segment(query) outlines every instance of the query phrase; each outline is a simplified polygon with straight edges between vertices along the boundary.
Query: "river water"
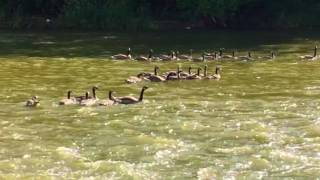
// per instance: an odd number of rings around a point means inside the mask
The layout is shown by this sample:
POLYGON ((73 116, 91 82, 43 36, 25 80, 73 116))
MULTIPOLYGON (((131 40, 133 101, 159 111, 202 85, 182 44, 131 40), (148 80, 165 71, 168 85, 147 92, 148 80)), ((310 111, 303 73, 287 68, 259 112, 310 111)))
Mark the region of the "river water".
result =
POLYGON ((14 33, 2 32, 0 39, 0 135, 0 179, 49 179, 53 178, 62 179, 222 179, 315 179, 320 177, 320 61, 309 62, 298 59, 298 55, 312 54, 313 46, 318 43, 320 38, 316 34, 265 32, 218 32, 151 33, 134 35, 104 33, 14 33), (277 59, 272 61, 220 61, 200 63, 192 62, 153 62, 149 63, 137 62, 113 61, 108 58, 111 54, 123 51, 130 45, 135 53, 147 52, 150 47, 157 53, 164 52, 173 48, 185 52, 192 47, 197 52, 221 47, 238 50, 242 56, 249 50, 253 51, 255 56, 266 54, 273 50, 277 51, 277 59), (202 67, 207 64, 212 74, 216 65, 222 66, 222 77, 220 81, 207 80, 195 81, 175 81, 160 83, 125 84, 124 80, 129 76, 144 71, 152 71, 154 65, 158 65, 161 72, 172 70, 179 66, 186 70, 188 66, 202 67), (80 94, 91 89, 93 85, 99 86, 98 95, 100 99, 106 98, 107 90, 114 90, 119 95, 138 95, 143 84, 147 86, 144 103, 133 105, 121 105, 106 107, 59 106, 58 102, 66 95, 67 90, 71 89, 76 94, 80 94), (38 95, 41 100, 41 106, 37 108, 25 108, 24 103, 33 95, 38 95))

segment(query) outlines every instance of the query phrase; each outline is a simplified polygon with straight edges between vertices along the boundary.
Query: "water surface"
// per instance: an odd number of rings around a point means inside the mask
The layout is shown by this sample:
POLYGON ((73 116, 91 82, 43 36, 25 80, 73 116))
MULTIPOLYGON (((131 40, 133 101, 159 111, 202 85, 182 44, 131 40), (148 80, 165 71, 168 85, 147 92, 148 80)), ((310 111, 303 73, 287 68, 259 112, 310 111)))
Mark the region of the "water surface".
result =
POLYGON ((77 179, 82 178, 107 179, 206 179, 214 177, 221 179, 290 179, 294 178, 313 179, 320 177, 320 72, 320 63, 303 61, 296 57, 300 54, 312 53, 313 44, 319 43, 319 36, 315 34, 276 32, 219 32, 152 33, 132 35, 105 33, 1 33, 0 42, 1 47, 0 54, 0 177, 5 179, 28 178, 50 179, 55 178, 77 179), (150 63, 113 61, 108 58, 111 54, 125 50, 128 46, 132 47, 135 53, 144 53, 151 47, 158 53, 173 48, 184 52, 193 47, 197 53, 221 47, 229 49, 237 48, 240 54, 245 54, 247 50, 253 50, 256 57, 277 49, 278 55, 275 61, 234 62, 212 62, 200 63, 186 62, 150 63), (189 66, 198 67, 208 64, 211 74, 217 64, 222 66, 222 79, 218 81, 180 81, 160 83, 145 83, 130 85, 124 83, 126 77, 145 71, 152 71, 154 65, 159 65, 161 71, 174 70, 178 65, 185 69, 189 66), (107 107, 58 106, 59 100, 65 96, 67 90, 71 89, 78 95, 90 89, 94 84, 100 87, 98 94, 99 98, 106 98, 107 90, 114 90, 119 95, 131 94, 137 96, 143 84, 149 86, 143 103, 130 106, 122 105, 107 107), (41 106, 37 108, 25 108, 23 102, 33 95, 38 95, 41 99, 41 106))

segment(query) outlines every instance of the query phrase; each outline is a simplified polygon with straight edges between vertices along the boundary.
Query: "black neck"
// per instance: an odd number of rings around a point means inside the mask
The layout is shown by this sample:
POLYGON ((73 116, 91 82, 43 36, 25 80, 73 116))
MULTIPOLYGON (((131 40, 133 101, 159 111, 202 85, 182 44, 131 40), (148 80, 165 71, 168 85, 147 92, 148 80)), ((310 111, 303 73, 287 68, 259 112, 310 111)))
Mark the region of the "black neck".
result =
POLYGON ((93 98, 97 99, 96 98, 96 89, 94 87, 93 90, 92 88, 93 98))
POLYGON ((222 50, 219 50, 219 56, 222 56, 223 52, 222 50))
POLYGON ((190 76, 191 73, 191 69, 193 68, 189 67, 188 72, 190 76))
POLYGON ((219 68, 216 68, 216 70, 215 74, 219 74, 219 68))
POLYGON ((71 91, 68 91, 67 98, 70 99, 71 97, 71 91))
POLYGON ((317 47, 315 47, 314 52, 314 57, 318 56, 317 55, 317 47))
POLYGON ((200 76, 200 68, 198 68, 197 73, 198 76, 200 76))
POLYGON ((131 53, 131 49, 128 49, 127 54, 128 57, 131 53))
POLYGON ((235 51, 232 52, 232 57, 235 57, 235 51))
POLYGON ((89 99, 89 95, 88 91, 85 95, 85 98, 88 99, 89 99))
POLYGON ((205 66, 204 69, 204 75, 206 78, 207 74, 207 66, 205 66))
POLYGON ((154 75, 157 75, 157 69, 159 68, 155 67, 154 70, 154 75))
POLYGON ((109 99, 110 100, 115 101, 115 99, 112 95, 112 91, 109 91, 109 97, 108 95, 109 99))
POLYGON ((146 88, 142 88, 139 99, 139 101, 142 101, 143 100, 143 96, 145 89, 146 88))

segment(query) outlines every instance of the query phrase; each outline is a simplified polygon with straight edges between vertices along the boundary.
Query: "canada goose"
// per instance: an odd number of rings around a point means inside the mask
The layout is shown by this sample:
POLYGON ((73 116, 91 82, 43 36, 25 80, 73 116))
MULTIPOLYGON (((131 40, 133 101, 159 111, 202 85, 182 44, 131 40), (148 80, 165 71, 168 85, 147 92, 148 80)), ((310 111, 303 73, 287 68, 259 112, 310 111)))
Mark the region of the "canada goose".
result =
POLYGON ((249 51, 247 56, 239 56, 238 59, 241 60, 253 60, 252 56, 250 51, 249 51))
POLYGON ((197 62, 204 62, 205 60, 205 53, 202 53, 201 57, 191 59, 194 61, 197 62))
POLYGON ((220 58, 227 59, 234 59, 235 57, 235 51, 233 50, 231 55, 222 55, 222 57, 220 58))
POLYGON ((109 91, 108 94, 108 98, 100 101, 99 104, 101 106, 111 106, 117 104, 115 101, 114 97, 112 95, 113 91, 109 91))
POLYGON ((184 71, 180 72, 180 77, 185 77, 185 78, 191 75, 192 74, 191 71, 192 67, 191 66, 188 68, 188 72, 182 72, 184 71))
POLYGON ((274 50, 273 52, 272 50, 271 55, 264 56, 260 57, 257 58, 261 59, 267 59, 265 60, 271 59, 275 59, 276 57, 274 50))
POLYGON ((152 74, 146 77, 146 78, 152 82, 161 82, 167 80, 163 77, 158 75, 158 70, 161 69, 157 66, 155 66, 154 73, 155 74, 152 74))
POLYGON ((67 93, 67 98, 63 99, 59 102, 59 105, 70 105, 77 104, 77 101, 75 97, 71 97, 72 90, 71 92, 70 89, 67 93))
POLYGON ((129 47, 126 54, 118 54, 111 56, 112 59, 121 60, 128 60, 132 59, 131 52, 131 48, 129 47))
POLYGON ((151 75, 151 73, 147 73, 143 72, 141 73, 140 73, 136 76, 131 76, 124 81, 129 84, 133 84, 138 83, 142 81, 149 81, 149 79, 145 78, 151 75))
POLYGON ((175 60, 175 52, 174 51, 170 51, 172 52, 167 55, 161 55, 160 58, 162 61, 170 61, 175 60))
POLYGON ((197 74, 194 74, 187 77, 186 79, 189 80, 202 79, 201 75, 200 77, 200 71, 203 70, 199 67, 197 70, 197 74))
POLYGON ((212 79, 218 80, 221 79, 221 75, 220 72, 222 68, 218 66, 219 67, 216 67, 215 73, 212 77, 212 79))
POLYGON ((92 97, 90 97, 88 91, 86 94, 86 98, 81 100, 80 103, 80 105, 85 106, 91 106, 93 105, 99 100, 96 94, 96 90, 98 90, 98 87, 94 86, 93 85, 92 92, 92 97))
POLYGON ((135 60, 142 61, 148 61, 152 60, 153 56, 153 50, 151 49, 150 48, 149 53, 147 57, 145 56, 140 56, 136 58, 135 59, 135 60))
POLYGON ((185 54, 180 54, 182 55, 176 54, 177 58, 184 60, 191 60, 193 55, 193 50, 191 49, 190 48, 189 55, 185 54))
POLYGON ((314 50, 314 54, 312 55, 306 55, 300 56, 301 59, 310 60, 317 60, 318 59, 317 52, 317 46, 315 46, 314 50))
POLYGON ((40 106, 40 101, 38 96, 33 96, 31 99, 27 100, 26 104, 24 105, 27 107, 35 107, 40 106))
POLYGON ((164 74, 162 75, 166 77, 165 79, 168 80, 179 80, 180 79, 180 75, 181 71, 180 72, 180 68, 178 65, 177 70, 178 71, 171 71, 167 72, 164 74))
MULTIPOLYGON (((138 103, 143 101, 143 97, 144 93, 145 90, 149 88, 145 86, 144 86, 141 91, 140 94, 140 95, 139 99, 136 98, 131 96, 119 97, 113 97, 113 96, 109 94, 110 95, 112 100, 113 100, 117 103, 122 104, 133 104, 138 103)), ((112 92, 111 93, 112 95, 112 92)))
POLYGON ((82 99, 79 104, 82 106, 90 106, 94 105, 97 101, 98 100, 89 96, 89 92, 87 91, 85 95, 85 99, 82 99))

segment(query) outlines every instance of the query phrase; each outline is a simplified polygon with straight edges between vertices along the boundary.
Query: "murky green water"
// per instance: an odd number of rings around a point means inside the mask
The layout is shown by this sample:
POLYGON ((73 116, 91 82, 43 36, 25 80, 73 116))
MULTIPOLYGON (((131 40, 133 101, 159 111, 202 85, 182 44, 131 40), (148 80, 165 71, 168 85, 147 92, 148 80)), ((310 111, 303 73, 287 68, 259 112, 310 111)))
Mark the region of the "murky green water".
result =
POLYGON ((320 42, 318 34, 288 33, 215 32, 209 33, 145 34, 125 36, 119 34, 89 33, 2 33, 0 39, 0 119, 0 179, 32 178, 45 179, 55 178, 78 179, 208 179, 214 177, 221 179, 278 179, 289 178, 314 179, 320 177, 320 62, 311 62, 301 61, 296 55, 312 52, 313 45, 320 42), (266 53, 273 49, 277 50, 279 55, 275 61, 235 62, 207 62, 212 73, 216 65, 222 65, 222 79, 218 81, 188 81, 129 85, 124 83, 125 78, 143 71, 151 71, 155 64, 159 65, 162 71, 173 70, 178 65, 185 68, 190 65, 197 67, 206 64, 189 62, 151 63, 109 61, 107 57, 126 48, 130 45, 135 50, 140 52, 151 47, 157 52, 173 48, 183 50, 192 49, 213 49, 219 47, 236 48, 244 55, 246 50, 255 50, 255 55, 266 53), (137 95, 144 84, 151 88, 146 91, 144 103, 130 106, 120 105, 107 108, 103 107, 57 106, 59 101, 70 88, 77 94, 89 90, 94 84, 99 86, 98 96, 105 99, 107 91, 111 89, 122 95, 130 94, 137 95), (24 101, 35 94, 41 98, 41 107, 32 109, 24 107, 24 101))

